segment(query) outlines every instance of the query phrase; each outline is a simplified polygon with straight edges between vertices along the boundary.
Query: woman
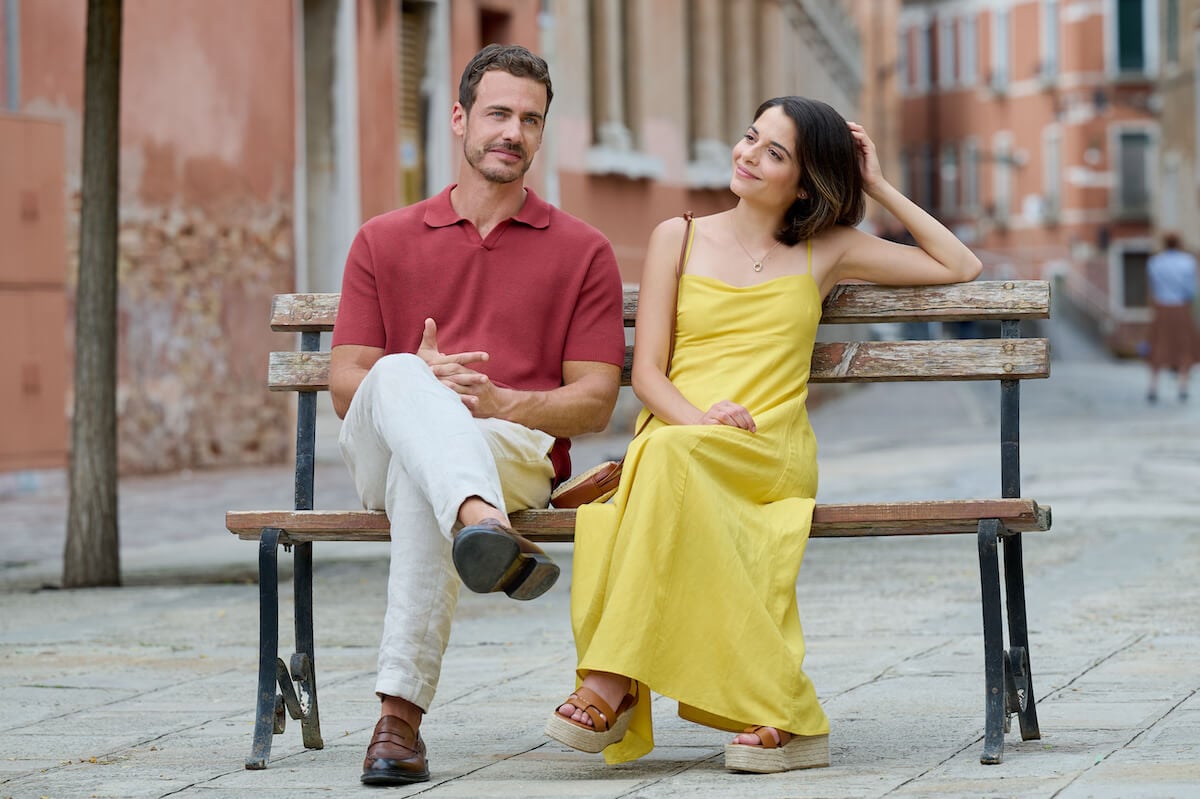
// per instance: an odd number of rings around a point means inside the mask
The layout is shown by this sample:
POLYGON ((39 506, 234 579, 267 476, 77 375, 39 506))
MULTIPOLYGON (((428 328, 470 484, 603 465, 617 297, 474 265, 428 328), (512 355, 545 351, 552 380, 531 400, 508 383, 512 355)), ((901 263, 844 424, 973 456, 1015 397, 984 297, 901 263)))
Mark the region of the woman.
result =
POLYGON ((1192 305, 1196 292, 1197 266, 1195 257, 1182 249, 1179 236, 1173 232, 1164 235, 1164 250, 1150 257, 1147 266, 1154 316, 1150 327, 1149 350, 1150 381, 1147 396, 1148 403, 1156 403, 1159 371, 1164 368, 1176 369, 1178 380, 1178 395, 1181 402, 1187 400, 1190 368, 1200 354, 1200 348, 1192 315, 1192 305))
POLYGON ((856 279, 889 284, 939 284, 975 279, 980 261, 944 227, 896 191, 882 176, 874 146, 860 125, 847 122, 826 104, 797 96, 766 101, 733 151, 732 188, 737 206, 688 225, 682 218, 662 222, 651 235, 641 285, 632 384, 651 420, 629 446, 620 486, 611 503, 581 507, 576 522, 572 603, 581 685, 550 717, 547 735, 579 750, 603 753, 610 764, 638 758, 653 749, 649 690, 677 699, 682 718, 740 733, 725 749, 730 769, 764 772, 828 765, 828 721, 801 666, 805 649, 795 598, 795 584, 808 536, 816 491, 816 447, 805 406, 810 359, 823 299, 838 281, 856 279), (917 247, 888 242, 855 229, 864 211, 864 192, 889 211, 913 234, 917 247))

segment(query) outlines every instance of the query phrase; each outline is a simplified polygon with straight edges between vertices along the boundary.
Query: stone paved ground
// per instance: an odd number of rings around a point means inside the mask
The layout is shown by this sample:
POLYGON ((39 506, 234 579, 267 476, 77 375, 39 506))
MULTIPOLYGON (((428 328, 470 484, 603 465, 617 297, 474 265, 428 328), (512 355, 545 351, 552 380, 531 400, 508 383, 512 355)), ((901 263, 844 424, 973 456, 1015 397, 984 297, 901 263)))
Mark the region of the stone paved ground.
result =
MULTIPOLYGON (((971 536, 893 540, 820 540, 810 547, 798 587, 809 652, 806 667, 832 720, 832 767, 772 777, 727 774, 720 765, 724 734, 685 724, 665 698, 654 701, 659 747, 642 761, 613 767, 550 742, 540 732, 545 717, 570 688, 573 651, 567 615, 571 549, 553 546, 565 576, 547 596, 532 604, 464 593, 437 701, 424 727, 435 777, 431 783, 389 792, 393 796, 480 797, 1188 797, 1200 795, 1200 595, 1194 578, 1200 566, 1200 406, 1144 405, 1144 370, 1136 363, 1110 361, 1056 330, 1054 376, 1023 388, 1023 492, 1054 506, 1054 532, 1025 536, 1033 669, 1043 739, 1025 742, 1010 734, 1003 765, 980 766, 983 686, 976 550, 971 536)), ((254 547, 223 532, 224 509, 285 505, 291 486, 286 469, 246 469, 127 480, 122 484, 123 589, 35 590, 59 579, 64 498, 51 486, 0 500, 0 797, 320 797, 369 793, 356 782, 377 707, 372 694, 375 645, 382 618, 386 551, 375 544, 318 547, 316 635, 324 750, 304 750, 295 721, 276 740, 269 770, 244 771, 252 727, 257 620, 254 547)), ((812 414, 821 445, 821 501, 995 495, 999 482, 995 385, 865 387, 822 406, 812 414)), ((318 505, 346 505, 350 487, 326 436, 322 440, 318 505)), ((580 462, 621 446, 608 439, 592 439, 580 462)))

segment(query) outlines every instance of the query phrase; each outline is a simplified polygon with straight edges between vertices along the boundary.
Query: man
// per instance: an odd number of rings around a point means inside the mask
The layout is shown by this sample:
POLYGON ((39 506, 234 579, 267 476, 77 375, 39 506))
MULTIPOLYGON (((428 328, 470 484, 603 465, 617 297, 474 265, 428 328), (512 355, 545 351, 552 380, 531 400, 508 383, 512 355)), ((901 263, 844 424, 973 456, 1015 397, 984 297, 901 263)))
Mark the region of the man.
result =
POLYGON ((611 246, 598 231, 544 202, 524 186, 524 177, 541 143, 552 90, 546 63, 523 47, 489 45, 464 70, 450 123, 464 145, 458 180, 436 197, 370 220, 360 230, 347 259, 332 352, 331 392, 335 409, 344 419, 340 444, 365 508, 385 508, 390 519, 392 547, 387 604, 376 687, 382 710, 364 761, 364 784, 399 784, 430 779, 419 727, 435 691, 461 581, 476 592, 503 591, 515 599, 532 599, 548 590, 559 570, 540 549, 510 530, 507 511, 546 506, 552 485, 570 475, 569 436, 604 429, 615 405, 624 353, 620 280, 611 246))

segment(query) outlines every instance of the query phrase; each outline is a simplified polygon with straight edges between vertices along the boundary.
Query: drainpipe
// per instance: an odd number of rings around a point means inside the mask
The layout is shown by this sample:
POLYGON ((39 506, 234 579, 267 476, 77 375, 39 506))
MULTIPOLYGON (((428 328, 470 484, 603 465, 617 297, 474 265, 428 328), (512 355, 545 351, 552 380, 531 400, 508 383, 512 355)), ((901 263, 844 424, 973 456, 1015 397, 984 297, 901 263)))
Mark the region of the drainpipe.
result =
MULTIPOLYGON (((561 192, 557 156, 556 138, 554 134, 555 126, 547 125, 542 144, 542 164, 544 168, 545 190, 545 199, 550 205, 559 206, 561 202, 561 192)), ((556 29, 555 18, 548 2, 544 0, 538 18, 541 50, 552 75, 556 73, 557 67, 556 29)))
POLYGON ((941 176, 942 159, 941 146, 941 115, 942 89, 940 82, 941 65, 938 60, 941 48, 934 46, 941 34, 939 22, 941 14, 934 12, 928 27, 923 33, 928 53, 929 80, 927 114, 927 138, 930 150, 930 161, 929 168, 932 174, 928 213, 944 224, 948 221, 943 216, 943 184, 941 176))
POLYGON ((293 0, 292 16, 293 22, 292 40, 293 48, 293 96, 295 105, 294 128, 293 203, 292 213, 294 268, 294 290, 298 293, 307 293, 310 289, 310 276, 308 246, 307 140, 306 121, 306 69, 305 38, 308 33, 305 29, 305 15, 304 0, 293 0))
POLYGON ((333 41, 334 55, 332 90, 333 94, 333 114, 334 206, 338 213, 331 221, 333 257, 331 262, 317 264, 323 278, 317 290, 334 291, 340 284, 344 259, 362 222, 360 184, 358 77, 357 0, 339 0, 333 41))
POLYGON ((431 13, 427 55, 422 93, 428 100, 425 140, 426 147, 425 184, 427 196, 435 194, 454 180, 452 166, 454 137, 451 129, 449 108, 457 98, 457 82, 452 82, 452 67, 450 33, 450 0, 435 0, 431 13))
POLYGON ((19 0, 5 0, 4 16, 5 42, 6 105, 9 111, 16 112, 20 110, 20 27, 19 0))

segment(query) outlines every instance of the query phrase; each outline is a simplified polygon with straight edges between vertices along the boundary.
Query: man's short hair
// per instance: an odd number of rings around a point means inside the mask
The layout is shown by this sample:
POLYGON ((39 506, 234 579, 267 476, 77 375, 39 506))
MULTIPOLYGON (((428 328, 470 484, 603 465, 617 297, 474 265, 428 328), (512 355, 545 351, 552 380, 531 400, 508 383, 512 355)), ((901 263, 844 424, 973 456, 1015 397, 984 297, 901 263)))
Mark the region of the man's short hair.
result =
POLYGON ((460 81, 458 102, 468 113, 475 102, 478 85, 484 73, 493 70, 504 71, 516 77, 533 79, 543 84, 546 90, 546 114, 553 96, 552 86, 547 62, 523 46, 489 44, 477 53, 463 71, 460 81))

